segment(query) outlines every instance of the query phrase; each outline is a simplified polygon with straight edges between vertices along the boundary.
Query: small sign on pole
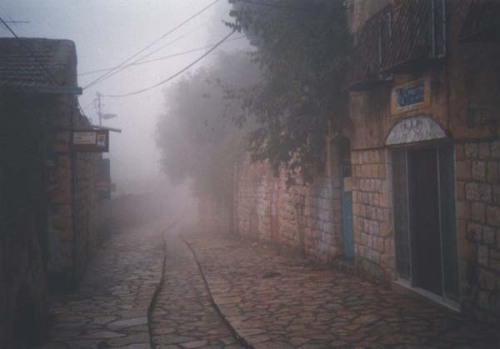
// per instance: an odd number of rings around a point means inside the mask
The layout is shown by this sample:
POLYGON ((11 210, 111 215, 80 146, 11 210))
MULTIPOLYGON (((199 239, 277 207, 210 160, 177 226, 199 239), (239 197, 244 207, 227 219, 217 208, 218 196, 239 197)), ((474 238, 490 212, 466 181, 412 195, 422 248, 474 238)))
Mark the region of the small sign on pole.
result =
POLYGON ((72 146, 73 150, 80 152, 109 152, 109 130, 74 130, 72 138, 72 146))

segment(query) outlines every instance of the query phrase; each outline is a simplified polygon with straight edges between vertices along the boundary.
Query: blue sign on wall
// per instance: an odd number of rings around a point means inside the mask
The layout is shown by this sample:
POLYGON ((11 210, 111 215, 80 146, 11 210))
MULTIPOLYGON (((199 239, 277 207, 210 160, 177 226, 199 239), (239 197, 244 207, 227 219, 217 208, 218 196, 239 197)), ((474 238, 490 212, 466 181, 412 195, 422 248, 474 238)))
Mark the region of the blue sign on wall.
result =
POLYGON ((399 112, 430 104, 429 103, 430 96, 429 91, 429 86, 428 82, 424 79, 420 79, 400 86, 393 89, 393 97, 392 95, 393 103, 393 112, 399 112))
POLYGON ((402 87, 395 90, 396 95, 397 105, 399 108, 403 108, 407 107, 424 102, 424 80, 419 80, 407 86, 402 87))

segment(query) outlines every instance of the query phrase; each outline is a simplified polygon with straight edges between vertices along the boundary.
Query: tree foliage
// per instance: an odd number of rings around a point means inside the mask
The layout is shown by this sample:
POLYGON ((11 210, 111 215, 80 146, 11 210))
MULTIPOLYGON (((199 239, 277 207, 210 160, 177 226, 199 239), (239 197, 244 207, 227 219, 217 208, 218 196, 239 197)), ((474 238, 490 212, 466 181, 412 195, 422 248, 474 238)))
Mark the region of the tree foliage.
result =
POLYGON ((343 122, 345 96, 342 90, 349 46, 349 39, 346 10, 342 0, 228 0, 234 5, 231 14, 233 22, 227 24, 236 30, 244 32, 256 48, 252 58, 261 65, 264 79, 252 88, 233 92, 233 98, 240 99, 244 108, 240 116, 240 122, 248 121, 248 115, 252 116, 257 123, 250 136, 250 149, 255 160, 268 160, 276 172, 283 166, 288 169, 290 179, 298 169, 307 181, 316 172, 324 146, 324 137, 330 127, 340 129, 343 122))
POLYGON ((194 191, 200 197, 208 197, 222 201, 228 199, 230 194, 228 190, 234 163, 245 149, 242 133, 246 131, 237 128, 227 117, 239 108, 238 101, 227 98, 226 89, 241 89, 247 84, 254 84, 258 75, 258 68, 251 63, 247 53, 220 53, 212 67, 201 69, 181 80, 166 92, 167 111, 158 121, 156 140, 162 156, 161 163, 163 170, 174 184, 179 184, 191 178, 194 191))

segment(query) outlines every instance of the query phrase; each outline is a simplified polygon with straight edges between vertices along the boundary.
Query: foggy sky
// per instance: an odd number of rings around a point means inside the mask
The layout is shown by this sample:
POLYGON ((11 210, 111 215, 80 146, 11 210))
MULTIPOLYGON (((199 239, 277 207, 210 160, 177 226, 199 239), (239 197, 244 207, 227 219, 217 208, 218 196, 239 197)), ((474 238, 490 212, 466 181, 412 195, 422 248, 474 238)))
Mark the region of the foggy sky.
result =
MULTIPOLYGON (((29 23, 11 23, 11 27, 20 37, 40 37, 72 40, 76 43, 79 74, 116 66, 159 38, 173 28, 213 2, 214 0, 59 0, 9 0, 0 3, 0 14, 5 21, 29 21, 29 23)), ((124 98, 103 98, 103 112, 118 114, 117 118, 103 121, 103 125, 122 129, 122 134, 111 133, 110 153, 104 156, 112 159, 112 176, 119 186, 133 179, 150 179, 159 177, 159 153, 155 147, 154 134, 157 117, 165 110, 164 90, 174 81, 145 93, 124 98)), ((126 93, 151 86, 177 72, 202 55, 205 51, 199 51, 177 57, 131 67, 96 85, 85 89, 79 100, 86 115, 90 117, 94 124, 98 124, 96 109, 93 102, 97 92, 104 94, 117 94, 126 93)), ((153 59, 193 49, 217 42, 230 31, 222 22, 227 16, 230 7, 226 0, 219 0, 215 5, 159 42, 144 54, 165 45, 163 49, 146 59, 153 59)), ((84 87, 104 72, 78 76, 79 87, 84 87)), ((222 45, 221 50, 239 49, 245 45, 244 39, 222 45)), ((0 30, 0 37, 11 37, 10 33, 2 26, 0 30)), ((211 63, 207 58, 191 69, 196 69, 211 63)))

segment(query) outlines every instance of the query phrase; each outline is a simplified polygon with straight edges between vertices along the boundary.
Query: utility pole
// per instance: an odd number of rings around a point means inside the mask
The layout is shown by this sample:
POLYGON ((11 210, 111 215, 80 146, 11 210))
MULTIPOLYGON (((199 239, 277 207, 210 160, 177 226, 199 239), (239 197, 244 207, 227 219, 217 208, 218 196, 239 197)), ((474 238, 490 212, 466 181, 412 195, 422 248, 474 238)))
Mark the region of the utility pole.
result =
POLYGON ((102 101, 101 102, 102 95, 98 92, 97 92, 95 102, 98 116, 99 120, 99 126, 102 126, 102 106, 103 108, 102 101))

